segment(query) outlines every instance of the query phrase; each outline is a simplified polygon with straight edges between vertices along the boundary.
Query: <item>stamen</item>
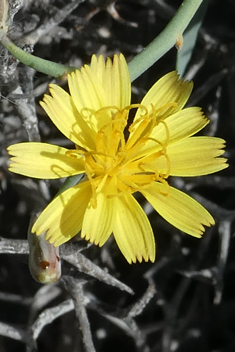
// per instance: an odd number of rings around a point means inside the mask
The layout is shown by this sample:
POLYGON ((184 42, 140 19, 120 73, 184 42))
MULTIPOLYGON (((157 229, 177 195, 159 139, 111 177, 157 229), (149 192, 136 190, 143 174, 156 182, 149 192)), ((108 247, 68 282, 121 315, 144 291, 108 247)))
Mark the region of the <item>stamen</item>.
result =
POLYGON ((110 154, 103 153, 103 152, 96 151, 90 150, 92 151, 86 152, 86 155, 90 155, 95 156, 93 155, 100 156, 108 157, 114 159, 115 159, 115 156, 110 154))
POLYGON ((163 149, 165 150, 166 149, 166 145, 165 144, 167 143, 164 144, 159 140, 155 138, 149 137, 145 139, 147 140, 145 141, 150 140, 154 141, 157 145, 158 143, 162 148, 163 149))
POLYGON ((135 103, 137 104, 130 104, 130 105, 125 107, 124 110, 128 110, 129 111, 132 109, 137 109, 139 108, 145 110, 146 114, 144 115, 140 115, 143 116, 148 115, 148 111, 147 107, 141 104, 135 103))
POLYGON ((158 179, 159 175, 159 172, 154 169, 149 167, 149 163, 141 162, 140 162, 138 166, 139 166, 140 170, 141 170, 146 173, 147 173, 147 172, 152 174, 156 176, 158 179))
MULTIPOLYGON (((147 108, 145 107, 146 114, 141 116, 133 122, 129 128, 130 135, 128 140, 127 143, 127 148, 129 149, 133 147, 134 145, 139 143, 143 144, 143 140, 147 138, 151 135, 153 129, 156 125, 156 121, 157 117, 155 112, 156 110, 153 104, 151 104, 152 109, 152 113, 150 115, 148 112, 147 108), (136 129, 134 127, 137 125, 136 129)), ((140 107, 144 108, 143 106, 140 107)))
POLYGON ((116 106, 110 106, 109 107, 105 107, 97 111, 97 113, 108 110, 109 111, 112 109, 116 109, 117 111, 114 117, 102 126, 99 130, 97 134, 96 146, 97 150, 101 151, 104 150, 108 150, 110 155, 115 155, 120 148, 124 149, 125 143, 124 133, 123 132, 126 126, 128 117, 128 112, 119 110, 116 106))
POLYGON ((128 129, 130 133, 132 133, 134 129, 135 125, 136 125, 142 121, 147 117, 149 117, 148 111, 147 107, 141 104, 133 104, 126 108, 129 108, 129 111, 132 107, 135 108, 139 108, 145 110, 145 114, 141 114, 139 118, 134 121, 129 127, 129 129, 128 129))
POLYGON ((169 130, 167 125, 166 121, 161 120, 158 122, 158 124, 162 123, 164 125, 166 133, 166 136, 165 145, 168 145, 169 144, 170 136, 169 130))
POLYGON ((165 157, 167 162, 167 169, 166 174, 162 175, 164 174, 161 174, 161 177, 167 179, 169 177, 171 168, 171 164, 170 159, 167 153, 162 152, 162 153, 165 157))
POLYGON ((171 164, 167 152, 167 148, 170 138, 169 130, 166 122, 162 118, 164 114, 159 118, 159 112, 170 107, 177 108, 177 103, 170 103, 163 106, 157 110, 151 103, 151 114, 148 113, 147 107, 141 104, 133 104, 128 106, 121 110, 116 106, 109 106, 103 107, 96 111, 89 109, 83 109, 82 114, 86 115, 86 119, 90 118, 96 127, 95 149, 87 151, 75 150, 68 151, 68 155, 75 158, 79 155, 84 155, 85 159, 85 171, 90 182, 92 191, 91 206, 97 207, 97 191, 106 184, 107 180, 112 180, 116 179, 116 185, 113 194, 106 196, 111 197, 117 196, 118 197, 137 192, 148 188, 152 182, 158 182, 164 185, 163 190, 160 192, 165 195, 169 195, 169 186, 166 180, 170 173, 171 164), (143 113, 132 124, 129 128, 130 136, 126 143, 123 129, 127 126, 128 114, 131 109, 142 109, 143 113), (166 137, 163 132, 163 141, 154 138, 155 133, 154 134, 153 129, 162 122, 166 137), (156 165, 156 159, 162 156, 166 158, 166 169, 164 173, 153 166, 156 165), (148 141, 152 141, 147 148, 141 149, 148 141), (103 114, 106 111, 109 115, 103 114))
POLYGON ((162 183, 163 185, 163 187, 164 185, 166 189, 165 193, 164 191, 160 191, 161 194, 165 196, 168 196, 170 192, 170 187, 168 183, 165 179, 159 178, 158 182, 162 183))
POLYGON ((120 109, 116 106, 112 105, 114 106, 110 105, 112 106, 106 106, 101 108, 95 112, 95 114, 99 114, 99 113, 107 110, 108 111, 113 110, 117 110, 115 111, 120 112, 120 109))
MULTIPOLYGON (((125 127, 127 122, 127 121, 123 116, 121 113, 122 112, 119 112, 115 119, 114 119, 110 121, 106 124, 103 126, 102 127, 99 131, 100 132, 105 132, 103 131, 112 125, 119 124, 117 123, 123 122, 123 127, 125 127), (119 117, 120 116, 122 117, 119 117)), ((121 128, 122 132, 124 128, 121 128)))

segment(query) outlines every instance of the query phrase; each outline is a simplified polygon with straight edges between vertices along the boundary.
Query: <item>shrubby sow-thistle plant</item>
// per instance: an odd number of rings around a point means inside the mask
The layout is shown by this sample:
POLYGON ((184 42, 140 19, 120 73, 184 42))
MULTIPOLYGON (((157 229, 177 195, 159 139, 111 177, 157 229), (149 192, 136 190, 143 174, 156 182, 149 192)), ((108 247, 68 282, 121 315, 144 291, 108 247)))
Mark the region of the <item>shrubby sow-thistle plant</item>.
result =
POLYGON ((81 237, 100 246, 104 244, 112 233, 121 251, 129 263, 139 261, 155 261, 155 241, 149 220, 134 196, 135 192, 140 192, 160 215, 177 228, 195 237, 201 237, 205 228, 214 224, 214 220, 207 210, 192 198, 168 184, 168 176, 196 176, 209 174, 227 168, 226 159, 220 157, 224 152, 224 140, 212 137, 193 136, 209 123, 199 107, 184 108, 192 89, 193 84, 180 79, 175 71, 168 74, 155 83, 145 96, 140 104, 131 104, 131 87, 128 69, 123 55, 115 55, 113 62, 109 57, 105 63, 104 57, 93 55, 90 66, 86 65, 80 70, 68 74, 69 94, 55 84, 50 85, 50 95, 45 95, 41 105, 59 130, 76 145, 73 150, 50 144, 29 142, 12 145, 7 149, 10 155, 10 171, 27 176, 46 179, 54 179, 85 173, 81 182, 65 191, 54 199, 45 209, 34 224, 32 231, 39 235, 47 231, 46 239, 57 247, 72 238, 81 230, 81 237), (132 124, 128 119, 129 111, 136 108, 136 113, 132 124))

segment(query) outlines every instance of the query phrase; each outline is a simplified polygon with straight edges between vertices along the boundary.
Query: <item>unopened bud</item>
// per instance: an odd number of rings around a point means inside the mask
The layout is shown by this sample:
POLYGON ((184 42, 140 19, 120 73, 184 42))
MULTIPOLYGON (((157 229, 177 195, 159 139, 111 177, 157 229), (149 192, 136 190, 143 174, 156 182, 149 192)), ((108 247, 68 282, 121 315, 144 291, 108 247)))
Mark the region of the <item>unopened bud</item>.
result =
POLYGON ((46 284, 56 282, 60 278, 61 274, 61 262, 59 256, 59 248, 55 248, 52 244, 45 240, 45 233, 39 236, 31 232, 32 225, 36 220, 37 216, 36 215, 31 218, 29 226, 28 234, 29 250, 29 261, 28 261, 30 273, 35 280, 43 284, 46 284))

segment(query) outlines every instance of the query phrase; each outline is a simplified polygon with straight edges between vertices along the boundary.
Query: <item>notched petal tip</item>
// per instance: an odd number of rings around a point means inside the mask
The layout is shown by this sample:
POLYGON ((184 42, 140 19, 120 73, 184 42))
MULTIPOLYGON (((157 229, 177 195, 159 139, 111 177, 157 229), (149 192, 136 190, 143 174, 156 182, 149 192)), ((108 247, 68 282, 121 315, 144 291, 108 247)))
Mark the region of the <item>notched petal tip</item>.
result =
POLYGON ((142 247, 131 248, 124 250, 122 249, 121 251, 124 256, 129 264, 133 264, 145 262, 155 262, 156 253, 155 250, 155 242, 148 248, 140 248, 142 247))
POLYGON ((80 237, 89 242, 92 244, 94 244, 100 247, 102 247, 104 243, 102 243, 100 238, 97 238, 93 236, 86 233, 84 234, 85 233, 81 231, 80 237))
POLYGON ((222 170, 225 169, 229 167, 228 159, 226 158, 221 158, 219 159, 223 162, 221 162, 222 165, 220 166, 224 167, 220 169, 222 170))
POLYGON ((155 255, 156 254, 152 255, 150 253, 147 253, 143 254, 137 254, 136 257, 133 253, 133 256, 125 256, 126 259, 129 264, 136 264, 138 261, 138 263, 142 263, 143 261, 147 263, 147 262, 151 262, 154 263, 155 261, 155 255))
MULTIPOLYGON (((202 213, 201 214, 201 222, 200 220, 197 224, 195 220, 195 227, 190 229, 189 231, 185 230, 184 232, 194 237, 198 238, 202 238, 207 229, 215 225, 215 221, 213 217, 211 215, 204 207, 200 205, 202 213)), ((198 216, 198 221, 200 218, 200 216, 198 216)))
POLYGON ((169 191, 168 195, 162 193, 164 190, 164 185, 157 183, 150 186, 147 191, 142 192, 145 197, 160 215, 164 218, 171 224, 180 230, 192 236, 200 238, 205 231, 205 226, 209 227, 215 224, 214 220, 210 213, 199 203, 195 200, 183 192, 173 187, 169 187, 169 191))
MULTIPOLYGON (((18 149, 18 146, 22 144, 23 143, 16 143, 18 144, 13 144, 8 146, 6 149, 9 155, 13 157, 19 153, 17 153, 18 149)), ((28 143, 27 141, 26 143, 28 143)))

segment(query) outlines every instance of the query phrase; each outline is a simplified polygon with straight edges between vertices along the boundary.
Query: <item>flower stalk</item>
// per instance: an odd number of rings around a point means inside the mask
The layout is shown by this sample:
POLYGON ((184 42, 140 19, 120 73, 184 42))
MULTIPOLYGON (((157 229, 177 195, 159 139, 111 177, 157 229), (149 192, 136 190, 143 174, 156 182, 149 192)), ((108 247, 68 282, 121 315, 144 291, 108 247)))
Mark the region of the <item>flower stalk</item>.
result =
MULTIPOLYGON (((175 15, 163 31, 140 53, 133 58, 128 65, 128 70, 129 68, 131 82, 137 78, 157 61, 176 44, 178 39, 182 37, 184 31, 187 27, 203 0, 184 0, 175 15)), ((74 70, 74 67, 64 65, 52 62, 32 55, 17 47, 6 35, 0 35, 0 39, 3 46, 16 58, 21 62, 26 65, 33 68, 38 71, 55 77, 60 77, 74 70)), ((0 33, 1 34, 1 28, 0 33)))
POLYGON ((75 68, 71 66, 67 66, 62 64, 57 63, 37 57, 31 54, 26 52, 13 43, 7 36, 3 36, 1 40, 1 44, 16 58, 22 63, 36 70, 45 74, 50 75, 56 78, 61 77, 66 74, 74 70, 75 68))
POLYGON ((156 62, 166 53, 173 47, 177 44, 178 40, 183 37, 183 34, 188 25, 198 9, 203 0, 184 0, 175 15, 165 28, 144 50, 134 57, 132 61, 128 65, 130 76, 131 81, 133 81, 137 78, 150 67, 156 62))

